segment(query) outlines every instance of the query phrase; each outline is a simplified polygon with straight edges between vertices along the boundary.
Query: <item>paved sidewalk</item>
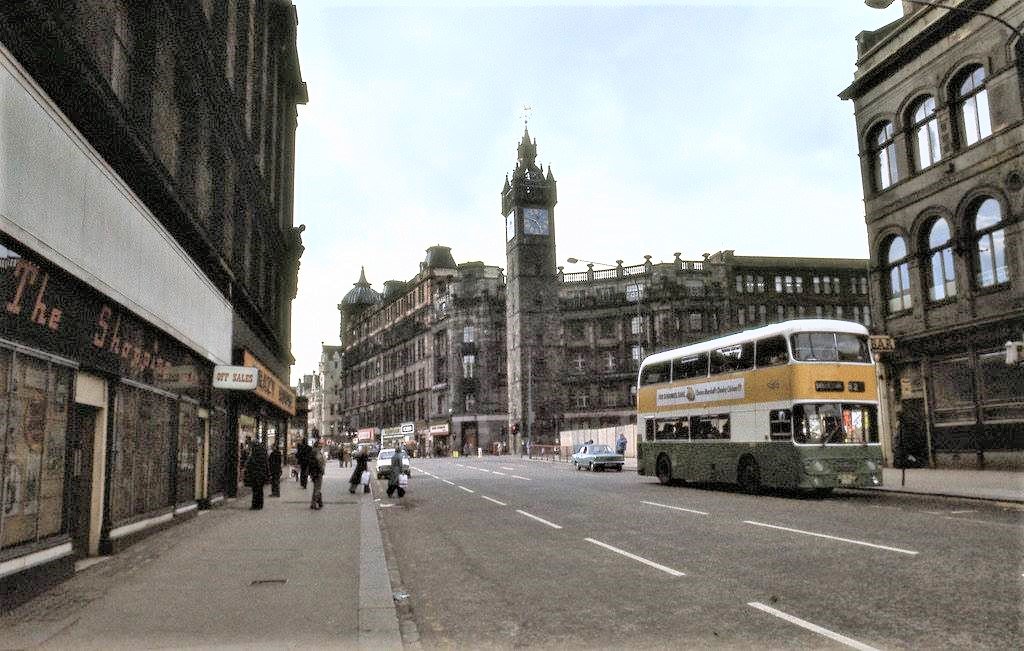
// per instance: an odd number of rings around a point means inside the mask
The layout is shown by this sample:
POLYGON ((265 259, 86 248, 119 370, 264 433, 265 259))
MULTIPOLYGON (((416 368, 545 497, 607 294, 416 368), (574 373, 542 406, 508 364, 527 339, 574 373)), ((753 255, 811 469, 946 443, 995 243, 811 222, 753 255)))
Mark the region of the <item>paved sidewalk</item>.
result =
POLYGON ((180 648, 185 647, 399 649, 402 645, 373 494, 349 494, 346 481, 351 469, 338 467, 337 461, 329 463, 324 485, 324 509, 315 511, 308 508, 311 488, 304 490, 285 473, 281 498, 266 497, 263 511, 250 511, 248 494, 149 537, 115 556, 78 572, 76 576, 0 618, 0 648, 180 648))

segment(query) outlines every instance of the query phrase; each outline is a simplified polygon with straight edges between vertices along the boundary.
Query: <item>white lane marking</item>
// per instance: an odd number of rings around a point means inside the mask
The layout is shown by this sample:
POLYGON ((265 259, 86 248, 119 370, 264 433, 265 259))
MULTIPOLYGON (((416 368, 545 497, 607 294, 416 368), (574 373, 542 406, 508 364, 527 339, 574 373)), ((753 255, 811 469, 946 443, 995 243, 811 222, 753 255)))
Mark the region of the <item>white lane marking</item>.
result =
POLYGON ((529 478, 524 477, 516 475, 510 475, 511 477, 523 480, 530 481, 532 480, 529 478))
POLYGON ((471 493, 475 493, 476 492, 472 490, 463 486, 459 485, 458 488, 467 492, 471 493))
POLYGON ((500 467, 504 470, 508 470, 511 471, 516 469, 512 467, 500 467))
POLYGON ((709 513, 697 510, 663 504, 641 500, 641 503, 664 508, 681 511, 697 514, 704 515, 709 515, 709 513))
POLYGON ((833 540, 896 552, 911 555, 916 555, 920 552, 876 544, 850 539, 796 529, 752 521, 743 521, 748 524, 813 536, 833 540))
POLYGON ((503 502, 497 500, 484 495, 479 496, 484 499, 499 505, 503 506, 507 506, 507 504, 503 502))
POLYGON ((855 649, 862 651, 878 651, 877 649, 853 639, 832 631, 770 607, 758 602, 749 602, 747 605, 809 630, 855 649))
POLYGON ((442 479, 443 482, 449 485, 455 485, 454 482, 452 482, 448 480, 442 479))
POLYGON ((961 514, 971 513, 975 513, 977 511, 973 509, 969 509, 971 510, 956 510, 948 512, 952 515, 961 514))
POLYGON ((685 573, 679 571, 649 560, 597 540, 590 538, 585 538, 585 540, 599 546, 665 572, 673 576, 685 576, 685 573))
POLYGON ((555 524, 539 517, 518 509, 517 508, 517 512, 525 516, 533 519, 555 529, 563 529, 560 525, 555 524))
POLYGON ((461 467, 465 467, 464 464, 463 464, 456 462, 455 465, 461 467))
POLYGON ((493 473, 494 474, 504 476, 506 476, 506 473, 504 473, 496 471, 492 471, 493 473))

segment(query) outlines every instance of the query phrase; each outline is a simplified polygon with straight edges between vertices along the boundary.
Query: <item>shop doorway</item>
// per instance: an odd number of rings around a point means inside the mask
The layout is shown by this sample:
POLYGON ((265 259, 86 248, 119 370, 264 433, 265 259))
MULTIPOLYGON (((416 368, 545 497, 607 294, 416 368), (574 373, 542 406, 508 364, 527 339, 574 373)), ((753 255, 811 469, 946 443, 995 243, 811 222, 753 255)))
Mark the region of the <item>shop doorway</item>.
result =
POLYGON ((94 461, 93 456, 94 443, 97 420, 100 410, 94 407, 77 403, 72 403, 68 433, 67 463, 68 467, 67 498, 68 525, 75 556, 79 558, 88 556, 90 551, 90 533, 93 520, 92 514, 93 472, 94 461))

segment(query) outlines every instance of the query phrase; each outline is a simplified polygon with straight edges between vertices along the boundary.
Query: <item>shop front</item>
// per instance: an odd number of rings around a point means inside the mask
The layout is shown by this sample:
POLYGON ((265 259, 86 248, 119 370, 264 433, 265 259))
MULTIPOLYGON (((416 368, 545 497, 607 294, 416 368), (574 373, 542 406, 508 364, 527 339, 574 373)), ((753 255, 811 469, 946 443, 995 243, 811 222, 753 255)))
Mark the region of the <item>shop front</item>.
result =
POLYGON ((75 558, 109 552, 175 518, 192 514, 204 497, 211 413, 210 362, 116 302, 62 270, 19 241, 0 232, 0 325, 0 444, 2 503, 0 510, 0 575, 6 596, 26 595, 25 589, 69 574, 75 558))
POLYGON ((72 573, 76 558, 108 552, 177 518, 194 514, 206 490, 210 432, 218 412, 209 387, 212 365, 231 361, 232 306, 145 204, 113 170, 4 47, 0 45, 0 134, 0 381, 0 610, 5 610, 72 573))
POLYGON ((249 350, 242 349, 237 356, 237 362, 243 367, 255 369, 257 373, 257 386, 251 390, 239 390, 227 391, 229 406, 229 423, 226 446, 233 452, 228 461, 228 473, 231 477, 227 488, 231 497, 237 496, 242 483, 244 464, 251 446, 259 442, 265 444, 268 451, 279 445, 283 456, 296 443, 288 441, 289 423, 296 413, 296 395, 293 389, 249 350))

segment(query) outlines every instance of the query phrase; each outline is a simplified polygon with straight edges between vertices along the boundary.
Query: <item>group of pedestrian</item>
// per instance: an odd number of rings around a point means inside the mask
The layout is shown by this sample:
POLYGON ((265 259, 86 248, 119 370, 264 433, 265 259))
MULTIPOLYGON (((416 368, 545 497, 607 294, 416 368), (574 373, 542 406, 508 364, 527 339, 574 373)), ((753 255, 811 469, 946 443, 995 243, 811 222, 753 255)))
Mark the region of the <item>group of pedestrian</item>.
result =
POLYGON ((264 499, 263 486, 269 482, 271 486, 271 497, 280 497, 280 482, 282 470, 282 455, 276 442, 268 455, 266 445, 261 441, 252 442, 251 437, 247 437, 245 445, 240 452, 240 457, 243 467, 243 483, 252 489, 251 510, 261 510, 264 505, 264 499))
MULTIPOLYGON (((264 501, 263 485, 271 483, 271 497, 280 497, 280 481, 283 467, 281 451, 276 443, 268 454, 266 445, 261 441, 254 442, 248 436, 238 456, 242 462, 244 483, 252 489, 252 510, 262 509, 264 501)), ((312 481, 310 509, 318 510, 323 508, 322 486, 327 462, 319 439, 311 445, 303 438, 297 445, 296 460, 299 470, 299 485, 305 490, 312 481)), ((354 458, 355 464, 349 480, 349 493, 355 493, 358 486, 362 485, 364 493, 369 493, 369 449, 360 445, 356 452, 349 454, 347 449, 342 449, 341 466, 351 465, 350 459, 354 458)), ((398 497, 403 497, 408 483, 408 476, 404 471, 405 452, 399 444, 391 460, 387 493, 390 498, 397 492, 398 497)))

